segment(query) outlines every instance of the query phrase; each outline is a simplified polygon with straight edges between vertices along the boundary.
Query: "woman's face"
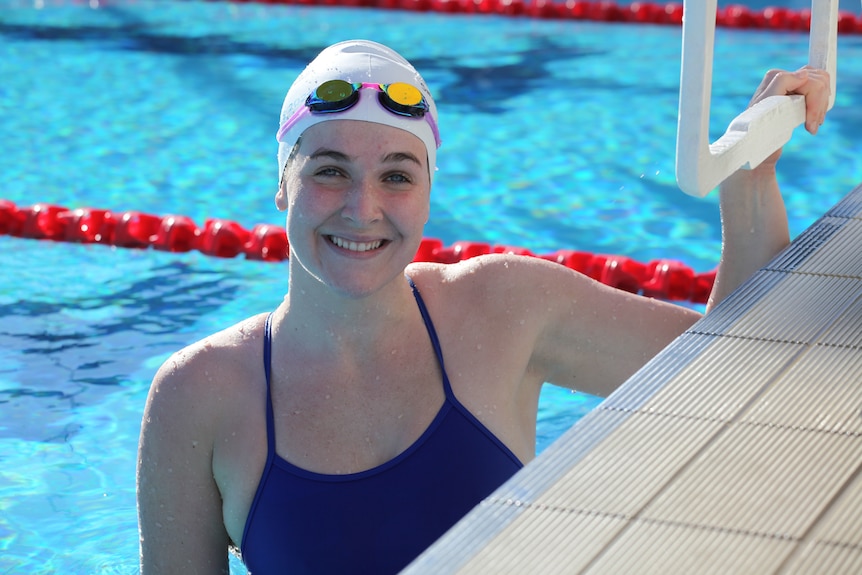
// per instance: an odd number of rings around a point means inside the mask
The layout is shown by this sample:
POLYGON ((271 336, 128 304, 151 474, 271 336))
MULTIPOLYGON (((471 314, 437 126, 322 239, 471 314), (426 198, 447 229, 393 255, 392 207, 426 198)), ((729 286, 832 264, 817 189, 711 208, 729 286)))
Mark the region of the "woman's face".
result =
POLYGON ((421 140, 409 132, 385 125, 352 120, 333 120, 314 125, 304 133, 295 155, 288 165, 276 199, 279 209, 287 210, 287 230, 290 247, 291 275, 305 272, 346 295, 360 298, 402 274, 417 252, 429 214, 430 179, 425 147, 421 140))

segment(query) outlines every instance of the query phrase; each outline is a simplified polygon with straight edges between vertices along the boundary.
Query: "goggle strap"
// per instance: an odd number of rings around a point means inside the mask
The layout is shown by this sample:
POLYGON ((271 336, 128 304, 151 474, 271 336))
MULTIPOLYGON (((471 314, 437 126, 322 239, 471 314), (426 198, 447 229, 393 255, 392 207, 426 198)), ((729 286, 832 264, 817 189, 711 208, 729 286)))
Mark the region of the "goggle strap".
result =
POLYGON ((369 83, 351 83, 343 81, 352 87, 352 92, 340 100, 330 102, 322 99, 317 95, 318 87, 306 100, 305 105, 290 117, 280 128, 276 137, 278 141, 296 124, 305 113, 320 114, 341 112, 351 108, 358 102, 361 88, 370 88, 378 91, 378 102, 383 108, 396 115, 407 118, 426 119, 431 129, 438 148, 441 142, 438 127, 431 116, 426 116, 429 107, 423 95, 417 90, 421 100, 415 105, 399 104, 388 93, 389 85, 369 83))

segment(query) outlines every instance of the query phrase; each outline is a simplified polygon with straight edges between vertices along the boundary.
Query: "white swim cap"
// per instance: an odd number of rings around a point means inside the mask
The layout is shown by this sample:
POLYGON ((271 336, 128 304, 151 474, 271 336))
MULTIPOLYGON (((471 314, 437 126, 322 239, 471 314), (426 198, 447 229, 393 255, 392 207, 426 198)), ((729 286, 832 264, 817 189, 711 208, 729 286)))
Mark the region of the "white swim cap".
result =
POLYGON ((432 128, 437 122, 437 112, 435 103, 423 79, 411 64, 393 50, 381 44, 366 40, 349 40, 332 45, 322 51, 304 70, 293 83, 284 100, 280 116, 280 124, 283 128, 286 122, 293 117, 297 121, 286 130, 281 130, 278 150, 279 180, 282 175, 290 152, 302 133, 311 126, 324 121, 351 119, 383 124, 404 130, 417 136, 425 144, 431 181, 436 168, 436 151, 439 137, 432 128), (378 102, 377 97, 370 97, 363 93, 356 104, 342 112, 306 114, 297 119, 293 116, 305 105, 306 100, 320 85, 329 80, 344 80, 351 83, 362 83, 389 84, 401 82, 413 85, 420 90, 429 108, 430 119, 402 116, 385 109, 378 102))

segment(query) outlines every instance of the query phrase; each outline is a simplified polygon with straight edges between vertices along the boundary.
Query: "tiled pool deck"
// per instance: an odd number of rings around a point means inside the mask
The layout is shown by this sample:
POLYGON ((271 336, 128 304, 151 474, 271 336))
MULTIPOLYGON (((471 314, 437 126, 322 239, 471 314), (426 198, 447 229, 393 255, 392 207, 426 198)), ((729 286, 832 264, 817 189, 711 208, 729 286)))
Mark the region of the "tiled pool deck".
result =
POLYGON ((641 370, 622 387, 466 517, 404 572, 411 574, 683 573, 687 574, 862 573, 862 190, 859 186, 796 239, 790 247, 641 370))

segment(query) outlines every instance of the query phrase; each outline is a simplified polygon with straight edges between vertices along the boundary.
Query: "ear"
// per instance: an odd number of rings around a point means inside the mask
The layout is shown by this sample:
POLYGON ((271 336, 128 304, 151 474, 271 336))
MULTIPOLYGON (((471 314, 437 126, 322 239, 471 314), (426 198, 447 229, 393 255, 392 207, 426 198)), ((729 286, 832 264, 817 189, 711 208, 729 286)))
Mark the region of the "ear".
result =
POLYGON ((278 190, 275 196, 275 204, 279 211, 286 211, 288 206, 288 200, 286 184, 283 178, 279 185, 278 190))

